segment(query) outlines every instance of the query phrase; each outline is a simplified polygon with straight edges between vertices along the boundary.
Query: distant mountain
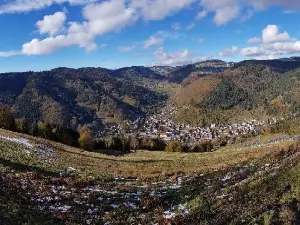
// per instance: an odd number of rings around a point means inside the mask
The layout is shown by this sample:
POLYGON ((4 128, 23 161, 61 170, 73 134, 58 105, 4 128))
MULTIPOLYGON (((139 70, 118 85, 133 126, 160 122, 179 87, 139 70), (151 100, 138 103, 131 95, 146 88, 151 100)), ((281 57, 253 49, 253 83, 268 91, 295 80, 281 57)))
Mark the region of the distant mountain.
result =
POLYGON ((8 73, 0 74, 0 103, 12 106, 17 117, 23 117, 32 122, 39 120, 54 123, 68 123, 75 127, 79 124, 91 124, 100 129, 103 124, 120 121, 125 119, 132 120, 138 117, 155 112, 159 108, 167 103, 177 106, 178 110, 172 114, 173 119, 190 123, 197 123, 204 120, 208 122, 224 122, 240 120, 250 117, 254 118, 287 115, 300 110, 300 68, 300 58, 294 56, 293 58, 273 60, 250 60, 237 63, 229 63, 219 60, 210 60, 188 65, 176 67, 161 66, 151 67, 134 66, 113 70, 102 68, 82 68, 78 69, 60 68, 42 72, 8 73))
POLYGON ((184 66, 178 69, 173 71, 168 74, 168 78, 170 82, 182 83, 185 79, 187 79, 191 77, 200 77, 213 74, 218 73, 224 72, 224 70, 232 66, 232 63, 227 63, 223 61, 219 60, 207 60, 209 61, 205 61, 197 63, 184 66))
POLYGON ((300 57, 292 57, 290 58, 286 58, 270 60, 248 60, 240 62, 235 65, 236 68, 250 64, 256 64, 263 65, 267 66, 271 68, 275 71, 281 73, 283 73, 300 67, 300 57))
POLYGON ((146 78, 151 79, 162 80, 166 77, 160 73, 153 70, 151 68, 139 66, 134 66, 132 67, 127 67, 115 70, 113 72, 114 75, 122 78, 131 79, 137 79, 137 78, 141 79, 146 78))
POLYGON ((153 66, 155 67, 150 67, 151 70, 155 72, 164 76, 165 77, 169 77, 169 74, 181 68, 181 66, 174 67, 168 66, 153 66))

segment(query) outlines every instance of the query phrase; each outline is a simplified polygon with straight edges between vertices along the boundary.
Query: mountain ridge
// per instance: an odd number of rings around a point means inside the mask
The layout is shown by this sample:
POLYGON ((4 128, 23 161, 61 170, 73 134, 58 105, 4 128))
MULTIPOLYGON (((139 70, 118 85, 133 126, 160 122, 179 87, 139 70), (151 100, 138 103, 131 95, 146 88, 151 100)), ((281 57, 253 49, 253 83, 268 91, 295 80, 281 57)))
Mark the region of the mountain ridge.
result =
POLYGON ((99 68, 90 67, 74 69, 65 67, 59 67, 48 71, 34 72, 4 73, 0 75, 0 103, 10 105, 18 118, 27 118, 30 122, 37 121, 48 121, 52 123, 69 123, 75 128, 80 124, 92 124, 98 129, 109 123, 118 123, 125 120, 134 120, 139 117, 154 113, 158 109, 173 103, 178 107, 178 113, 173 115, 173 119, 179 122, 198 123, 204 119, 210 122, 235 120, 236 117, 229 117, 233 114, 244 115, 260 115, 271 116, 292 113, 300 108, 298 82, 300 63, 300 57, 295 57, 287 59, 246 61, 238 63, 230 63, 219 60, 210 60, 179 67, 146 67, 140 66, 126 67, 114 70, 99 67, 99 68))

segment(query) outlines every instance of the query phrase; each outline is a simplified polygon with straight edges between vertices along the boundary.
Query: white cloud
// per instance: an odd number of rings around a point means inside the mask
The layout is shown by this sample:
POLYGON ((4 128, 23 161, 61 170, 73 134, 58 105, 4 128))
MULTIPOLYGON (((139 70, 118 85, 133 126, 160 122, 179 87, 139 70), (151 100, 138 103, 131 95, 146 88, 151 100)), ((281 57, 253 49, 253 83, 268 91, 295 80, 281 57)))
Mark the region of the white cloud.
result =
POLYGON ((253 58, 260 59, 271 59, 281 55, 292 54, 300 53, 300 41, 297 40, 290 37, 290 36, 286 31, 282 33, 279 32, 279 30, 278 26, 274 25, 268 25, 262 32, 262 41, 260 45, 258 46, 243 48, 241 51, 242 55, 253 58))
POLYGON ((215 13, 214 20, 215 24, 218 25, 223 25, 235 18, 239 16, 240 10, 240 5, 238 0, 221 0, 223 1, 217 0, 201 0, 201 6, 203 7, 204 11, 202 11, 202 15, 200 12, 200 17, 207 16, 205 15, 209 12, 213 12, 215 13))
POLYGON ((262 10, 266 9, 271 6, 273 5, 282 7, 287 10, 299 10, 300 8, 299 1, 297 0, 249 0, 250 4, 251 4, 258 10, 262 10))
POLYGON ((70 33, 72 34, 65 35, 61 35, 54 37, 50 37, 42 40, 36 39, 24 44, 22 47, 22 54, 27 55, 43 55, 50 54, 62 48, 68 47, 76 45, 86 49, 86 51, 91 51, 95 49, 96 48, 96 44, 92 41, 92 37, 88 34, 82 33, 75 33, 77 34, 70 33))
POLYGON ((232 7, 228 6, 230 7, 227 7, 220 9, 217 10, 214 19, 215 24, 219 26, 227 23, 238 16, 239 12, 239 8, 236 6, 232 7))
POLYGON ((257 37, 253 37, 253 38, 248 39, 248 43, 250 44, 259 43, 261 42, 261 39, 257 37))
POLYGON ((57 4, 68 3, 71 5, 81 5, 90 3, 95 1, 97 0, 14 0, 10 1, 5 1, 8 3, 0 5, 0 14, 9 13, 18 13, 31 11, 36 10, 40 10, 44 8, 48 7, 54 4, 57 4))
POLYGON ((174 23, 170 26, 175 30, 180 30, 181 29, 181 25, 178 23, 174 23))
POLYGON ((232 46, 231 48, 223 50, 224 51, 219 52, 219 56, 224 57, 230 57, 234 55, 239 52, 239 48, 235 46, 232 46))
POLYGON ((96 4, 91 4, 85 7, 83 12, 84 18, 88 20, 88 22, 83 23, 81 26, 83 30, 86 30, 93 35, 102 35, 109 32, 114 31, 118 31, 137 20, 137 16, 135 10, 131 8, 127 8, 125 4, 125 0, 110 0, 106 1, 96 4))
POLYGON ((199 12, 196 17, 196 19, 202 20, 200 19, 202 19, 208 15, 208 12, 204 10, 204 11, 199 12))
POLYGON ((119 46, 118 49, 120 52, 129 52, 135 49, 136 46, 134 45, 132 46, 119 46))
POLYGON ((188 6, 192 3, 196 1, 197 0, 131 0, 130 7, 132 7, 139 10, 140 13, 144 20, 159 20, 163 19, 168 16, 169 16, 178 11, 188 6))
MULTIPOLYGON (((10 0, 12 1, 5 0, 0 6, 0 14, 7 13, 28 12, 26 11, 37 10, 56 4, 67 3, 71 5, 84 5, 83 12, 83 22, 72 21, 63 30, 66 19, 66 13, 60 12, 46 16, 41 20, 36 23, 41 34, 48 34, 50 36, 44 39, 36 38, 26 43, 22 47, 22 54, 31 55, 36 55, 49 54, 62 48, 73 46, 78 46, 90 51, 97 47, 94 41, 96 37, 112 32, 117 32, 134 23, 139 19, 150 20, 160 20, 177 12, 195 3, 195 5, 200 2, 201 10, 197 16, 198 19, 204 18, 210 13, 214 14, 214 22, 218 25, 223 25, 236 18, 243 20, 250 18, 255 11, 260 10, 264 10, 271 6, 275 5, 283 8, 284 11, 300 11, 299 0, 202 0, 101 0, 10 0)), ((279 32, 279 28, 274 25, 269 25, 263 32, 261 40, 261 47, 272 55, 276 53, 281 54, 285 52, 298 52, 297 48, 297 40, 293 40, 287 32, 279 32), (270 49, 274 49, 273 53, 270 49)), ((178 38, 181 34, 175 33, 173 34, 165 32, 165 34, 157 34, 153 35, 147 40, 143 44, 145 48, 162 45, 165 39, 170 38, 178 38)), ((242 52, 249 55, 254 49, 247 49, 242 52)), ((195 21, 186 28, 191 30, 195 25, 195 21)), ((173 28, 176 30, 180 29, 179 24, 173 24, 173 28)), ((258 43, 258 39, 249 41, 250 44, 258 43)), ((1 55, 13 55, 3 51, 1 55)), ((226 49, 231 51, 234 49, 226 49)))
MULTIPOLYGON (((283 12, 295 12, 300 10, 300 5, 298 0, 126 0, 126 7, 137 10, 139 15, 145 20, 160 20, 177 12, 189 6, 194 3, 198 3, 199 1, 202 9, 196 17, 196 18, 201 19, 205 17, 210 13, 215 13, 214 20, 217 25, 222 25, 240 16, 241 21, 251 18, 255 11, 260 10, 265 10, 271 6, 275 6, 282 7, 283 12)), ((71 5, 88 5, 92 3, 102 4, 100 3, 104 1, 94 0, 4 0, 0 4, 0 14, 7 13, 15 13, 26 12, 34 10, 40 10, 44 8, 49 7, 54 4, 60 4, 67 3, 71 5)), ((123 0, 119 1, 123 3, 123 0)))
POLYGON ((243 22, 248 20, 251 19, 255 12, 253 9, 249 9, 242 15, 241 16, 240 21, 243 22))
POLYGON ((48 15, 44 16, 43 20, 39 20, 36 24, 39 29, 40 34, 50 33, 48 34, 51 35, 51 36, 57 34, 63 27, 66 20, 66 14, 63 12, 56 12, 56 13, 52 15, 48 15))
POLYGON ((26 55, 40 55, 49 54, 66 47, 76 45, 89 51, 96 49, 96 45, 94 42, 95 37, 109 32, 118 31, 135 21, 137 17, 136 18, 135 9, 127 8, 125 4, 125 0, 109 0, 96 4, 94 3, 86 6, 83 11, 84 17, 87 21, 82 23, 70 22, 67 34, 52 37, 52 36, 42 40, 36 39, 24 44, 22 48, 22 53, 26 55))
POLYGON ((185 49, 182 51, 170 53, 166 53, 164 49, 165 48, 160 47, 154 54, 154 56, 156 60, 153 64, 153 66, 173 66, 184 65, 193 63, 206 59, 206 57, 197 57, 192 53, 189 50, 185 49))
POLYGON ((196 18, 201 19, 205 17, 209 13, 214 13, 214 21, 216 25, 223 25, 236 18, 240 18, 241 21, 244 21, 250 19, 256 11, 261 10, 265 10, 271 6, 277 6, 283 8, 284 11, 300 11, 300 7, 299 0, 199 0, 202 7, 202 11, 198 14, 196 18))
POLYGON ((241 49, 241 51, 242 55, 247 56, 253 57, 254 55, 254 57, 263 55, 264 54, 264 50, 263 47, 259 46, 254 46, 256 47, 249 47, 241 49))
POLYGON ((163 44, 164 40, 164 39, 156 35, 151 35, 149 39, 143 42, 144 48, 148 48, 152 46, 158 46, 163 44))
POLYGON ((8 51, 6 52, 0 52, 0 57, 8 57, 22 54, 18 51, 8 51))
POLYGON ((290 40, 290 36, 286 31, 282 33, 279 33, 279 29, 278 26, 274 25, 268 25, 263 31, 262 35, 262 39, 263 43, 273 43, 285 41, 289 41, 290 40))

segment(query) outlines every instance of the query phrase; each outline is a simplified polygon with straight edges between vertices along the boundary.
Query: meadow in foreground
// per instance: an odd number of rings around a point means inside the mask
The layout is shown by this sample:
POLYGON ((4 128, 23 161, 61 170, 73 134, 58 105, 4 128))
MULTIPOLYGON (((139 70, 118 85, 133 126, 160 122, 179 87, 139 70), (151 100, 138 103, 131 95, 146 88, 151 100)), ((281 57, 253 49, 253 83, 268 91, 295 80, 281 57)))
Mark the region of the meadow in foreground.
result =
POLYGON ((230 224, 281 224, 294 223, 298 222, 300 197, 299 186, 300 179, 299 172, 300 168, 299 157, 300 147, 296 137, 270 137, 257 140, 252 140, 246 143, 229 146, 210 153, 192 153, 188 154, 140 151, 127 155, 116 156, 108 152, 96 153, 86 152, 48 141, 20 135, 1 130, 0 147, 0 218, 3 224, 230 224))

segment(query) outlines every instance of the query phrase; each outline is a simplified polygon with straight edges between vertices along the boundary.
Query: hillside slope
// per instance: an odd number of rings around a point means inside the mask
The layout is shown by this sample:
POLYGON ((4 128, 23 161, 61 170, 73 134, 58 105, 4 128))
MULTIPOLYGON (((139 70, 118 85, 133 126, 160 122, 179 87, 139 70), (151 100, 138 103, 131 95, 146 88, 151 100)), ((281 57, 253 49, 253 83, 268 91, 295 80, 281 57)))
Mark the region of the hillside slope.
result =
POLYGON ((299 77, 300 69, 293 70, 283 73, 278 72, 277 69, 262 64, 249 62, 227 70, 220 74, 213 75, 207 78, 198 78, 185 87, 178 93, 171 98, 171 103, 177 105, 179 111, 173 119, 195 123, 198 123, 204 119, 209 123, 229 122, 233 122, 250 118, 261 119, 268 117, 277 117, 289 115, 296 112, 300 109, 299 92, 299 77), (191 117, 195 120, 190 121, 191 117), (188 106, 187 110, 184 106, 188 106))
POLYGON ((300 59, 295 57, 290 59, 247 61, 234 64, 218 60, 210 60, 178 67, 148 67, 136 66, 112 70, 101 68, 82 68, 78 69, 60 68, 42 72, 10 73, 0 74, 0 104, 7 104, 13 107, 16 117, 25 118, 30 122, 39 121, 59 124, 67 124, 75 128, 80 124, 92 124, 97 129, 102 129, 103 125, 126 120, 134 120, 139 117, 154 113, 168 102, 172 105, 177 106, 177 111, 170 116, 176 121, 197 124, 202 121, 206 123, 233 123, 247 119, 264 119, 272 117, 279 117, 291 114, 300 110, 299 71, 300 59))
POLYGON ((300 190, 299 186, 300 154, 299 137, 288 137, 280 142, 269 139, 263 143, 264 138, 250 141, 243 144, 223 148, 215 152, 190 154, 154 152, 141 152, 117 157, 100 153, 84 152, 80 150, 59 144, 44 140, 0 130, 0 221, 4 224, 116 224, 150 224, 154 223, 165 224, 283 224, 291 223, 297 224, 299 217, 300 190), (260 146, 255 142, 261 140, 260 146))
POLYGON ((25 118, 31 122, 40 120, 52 123, 55 122, 59 124, 66 123, 76 125, 84 123, 86 124, 95 122, 101 124, 102 120, 111 119, 109 120, 133 119, 144 114, 153 107, 165 101, 166 97, 165 95, 152 90, 128 79, 128 77, 116 76, 110 70, 99 68, 87 68, 77 69, 60 68, 49 71, 41 72, 1 74, 0 103, 12 105, 16 115, 21 118, 25 118))

